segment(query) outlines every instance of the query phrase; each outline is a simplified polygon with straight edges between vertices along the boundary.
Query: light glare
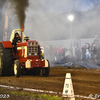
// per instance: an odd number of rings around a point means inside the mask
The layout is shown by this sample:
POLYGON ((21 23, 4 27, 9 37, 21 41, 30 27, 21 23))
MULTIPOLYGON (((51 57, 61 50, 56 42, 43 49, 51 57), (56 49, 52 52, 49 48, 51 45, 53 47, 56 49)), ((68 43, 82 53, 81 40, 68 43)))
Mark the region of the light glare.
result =
POLYGON ((70 21, 73 21, 74 17, 73 15, 69 15, 68 18, 70 21))

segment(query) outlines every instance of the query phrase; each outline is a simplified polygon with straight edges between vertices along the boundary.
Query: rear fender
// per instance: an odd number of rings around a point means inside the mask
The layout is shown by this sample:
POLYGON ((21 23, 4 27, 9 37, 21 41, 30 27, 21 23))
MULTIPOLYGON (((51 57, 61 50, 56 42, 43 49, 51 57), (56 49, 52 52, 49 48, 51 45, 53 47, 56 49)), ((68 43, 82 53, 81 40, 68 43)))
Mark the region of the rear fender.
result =
POLYGON ((0 42, 2 43, 4 48, 13 48, 12 43, 9 41, 4 41, 0 42))

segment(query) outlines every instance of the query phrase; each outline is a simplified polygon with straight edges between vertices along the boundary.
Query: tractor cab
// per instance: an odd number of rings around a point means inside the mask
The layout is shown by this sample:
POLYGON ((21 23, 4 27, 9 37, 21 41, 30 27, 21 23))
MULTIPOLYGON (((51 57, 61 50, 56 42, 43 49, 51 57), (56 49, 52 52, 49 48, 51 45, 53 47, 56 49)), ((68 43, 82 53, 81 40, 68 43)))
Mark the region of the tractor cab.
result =
POLYGON ((25 36, 24 32, 20 29, 15 29, 14 31, 13 29, 10 39, 11 43, 12 42, 14 38, 16 31, 18 33, 21 38, 21 42, 18 42, 17 45, 17 49, 18 55, 19 57, 15 57, 17 56, 13 55, 15 59, 16 58, 18 59, 19 58, 20 61, 23 61, 21 60, 26 58, 26 57, 30 59, 36 58, 34 59, 41 59, 45 57, 42 57, 42 53, 39 43, 36 41, 29 40, 29 37, 25 37, 25 36))
POLYGON ((20 55, 18 55, 19 53, 18 49, 19 47, 21 48, 22 47, 23 47, 23 43, 27 42, 29 40, 29 37, 25 37, 25 35, 24 32, 22 31, 22 29, 15 29, 13 30, 10 38, 10 41, 11 41, 13 48, 13 50, 12 51, 14 52, 12 54, 13 54, 13 58, 17 59, 20 58, 20 55), (15 36, 18 36, 18 40, 16 40, 15 36), (15 38, 15 41, 14 38, 15 38), (22 46, 20 47, 20 46, 22 46), (18 57, 19 56, 19 57, 18 57))
POLYGON ((21 42, 25 42, 29 40, 29 37, 25 37, 25 36, 24 32, 20 29, 14 29, 12 32, 10 39, 11 43, 13 41, 15 34, 15 32, 17 32, 21 38, 21 42))

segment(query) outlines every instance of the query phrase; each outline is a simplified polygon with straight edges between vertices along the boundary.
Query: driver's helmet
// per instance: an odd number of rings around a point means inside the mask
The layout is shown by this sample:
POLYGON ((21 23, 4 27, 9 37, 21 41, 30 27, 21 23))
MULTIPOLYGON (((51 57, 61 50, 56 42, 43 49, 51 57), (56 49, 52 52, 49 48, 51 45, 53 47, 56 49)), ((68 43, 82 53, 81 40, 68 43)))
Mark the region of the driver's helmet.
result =
POLYGON ((15 38, 18 34, 19 37, 19 34, 17 33, 15 33, 15 38))

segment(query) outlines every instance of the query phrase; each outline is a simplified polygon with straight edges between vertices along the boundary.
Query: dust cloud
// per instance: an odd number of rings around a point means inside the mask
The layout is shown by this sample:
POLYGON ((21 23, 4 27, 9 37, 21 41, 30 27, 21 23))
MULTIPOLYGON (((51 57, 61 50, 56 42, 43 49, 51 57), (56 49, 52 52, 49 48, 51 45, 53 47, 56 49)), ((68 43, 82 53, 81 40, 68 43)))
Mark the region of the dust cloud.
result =
MULTIPOLYGON (((75 17, 74 18, 73 22, 71 22, 72 30, 72 37, 73 39, 80 38, 94 38, 95 34, 99 35, 100 31, 99 29, 100 23, 100 17, 99 19, 100 13, 100 7, 98 2, 98 5, 97 7, 96 4, 97 2, 92 2, 93 0, 71 0, 62 0, 64 1, 58 0, 33 0, 8 0, 9 4, 10 2, 10 7, 8 7, 9 12, 10 14, 8 15, 10 23, 8 23, 12 30, 16 28, 17 28, 17 23, 18 21, 19 25, 20 28, 23 23, 25 27, 24 33, 32 39, 41 40, 62 40, 69 39, 71 38, 70 27, 70 22, 67 17, 71 14, 75 17), (11 13, 14 12, 14 14, 11 13), (27 9, 27 13, 26 11, 27 9), (15 16, 16 14, 16 18, 15 16), (25 19, 26 17, 26 21, 25 19)), ((0 16, 3 16, 3 17, 0 17, 0 24, 5 22, 4 21, 4 12, 5 12, 4 9, 1 14, 0 12, 0 16), (2 21, 1 19, 2 18, 2 21)), ((7 0, 0 0, 0 9, 1 9, 6 5, 5 2, 7 0)), ((4 25, 1 26, 4 27, 4 25)), ((12 31, 8 32, 11 33, 11 32, 12 31)), ((94 0, 97 1, 99 0, 94 0)))
POLYGON ((6 0, 0 0, 0 10, 3 8, 6 2, 6 0))
MULTIPOLYGON (((41 42, 42 40, 43 42, 42 46, 46 46, 47 44, 48 48, 50 48, 52 44, 53 48, 55 46, 57 46, 57 49, 59 44, 65 45, 68 50, 71 46, 72 45, 68 46, 72 43, 69 41, 64 41, 64 43, 60 43, 63 42, 59 40, 63 40, 74 39, 87 38, 91 38, 93 39, 96 34, 100 37, 100 17, 100 6, 95 6, 94 2, 91 2, 94 0, 62 0, 64 1, 58 0, 33 0, 35 1, 29 0, 30 1, 30 5, 28 9, 26 22, 25 25, 25 34, 29 33, 28 34, 32 41, 34 39, 41 42), (71 23, 68 19, 68 15, 70 15, 70 14, 74 16, 74 19, 71 23), (71 30, 72 32, 72 38, 71 35, 71 30), (53 43, 56 42, 56 44, 53 43), (51 42, 48 42, 49 41, 51 42)), ((54 58, 53 56, 55 54, 48 52, 46 53, 51 55, 49 56, 53 58, 49 58, 51 59, 55 59, 54 58)), ((88 40, 84 42, 89 42, 88 40)), ((80 40, 79 43, 81 43, 80 40)), ((83 43, 81 46, 82 47, 83 43)), ((98 5, 100 5, 99 3, 98 5)))
POLYGON ((70 22, 67 17, 71 14, 75 17, 74 18, 73 22, 71 22, 72 28, 73 39, 80 38, 94 38, 95 34, 98 34, 98 36, 100 32, 99 28, 100 24, 100 17, 99 19, 100 13, 99 14, 100 8, 95 8, 93 2, 90 1, 92 0, 87 1, 79 0, 62 0, 64 1, 56 0, 47 0, 49 1, 44 0, 40 1, 41 0, 28 0, 30 1, 30 5, 28 9, 27 16, 29 17, 27 17, 25 26, 27 27, 25 30, 26 35, 28 33, 31 38, 31 39, 46 40, 58 40, 69 39, 71 38, 70 27, 70 22))
POLYGON ((4 27, 4 19, 5 21, 4 16, 5 16, 2 11, 3 8, 6 2, 6 0, 0 0, 0 41, 4 40, 3 39, 4 27))

